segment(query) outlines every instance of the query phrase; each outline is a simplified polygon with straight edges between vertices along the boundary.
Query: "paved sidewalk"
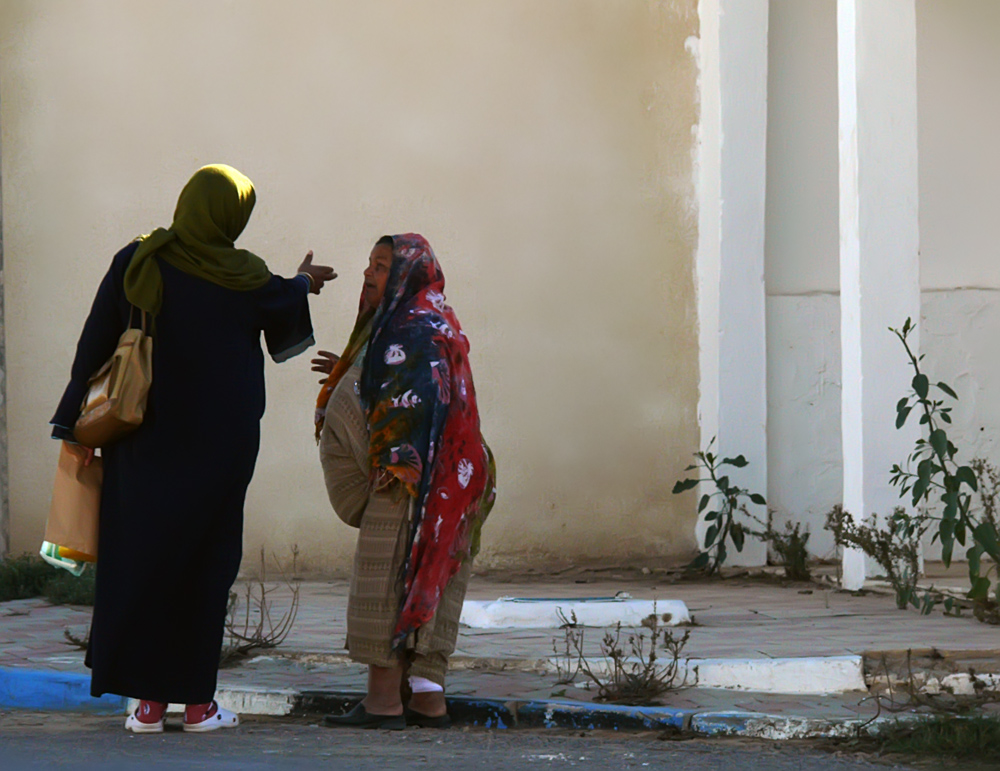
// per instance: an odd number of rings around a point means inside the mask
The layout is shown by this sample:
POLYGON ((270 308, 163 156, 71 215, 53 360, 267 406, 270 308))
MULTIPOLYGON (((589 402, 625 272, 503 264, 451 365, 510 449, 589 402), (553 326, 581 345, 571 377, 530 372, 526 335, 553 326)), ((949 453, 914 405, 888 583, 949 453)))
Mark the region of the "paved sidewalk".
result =
MULTIPOLYGON (((700 659, 760 659, 862 655, 872 662, 882 653, 931 648, 960 654, 954 659, 940 659, 940 667, 960 672, 966 659, 976 659, 981 671, 1000 672, 1000 629, 970 619, 896 610, 891 596, 872 594, 856 595, 819 584, 783 584, 779 581, 745 577, 716 581, 671 580, 677 574, 633 573, 511 579, 477 575, 471 582, 467 599, 492 600, 502 597, 577 599, 609 597, 625 591, 635 599, 684 600, 695 620, 683 655, 700 659)), ((296 622, 283 645, 220 673, 220 688, 308 691, 357 692, 364 688, 364 669, 345 660, 343 648, 348 581, 300 582, 300 603, 296 622)), ((595 692, 572 684, 559 684, 549 662, 565 636, 559 629, 462 629, 449 678, 449 694, 475 699, 591 702, 595 692)), ((84 674, 83 653, 64 638, 66 628, 81 637, 89 624, 89 609, 53 606, 37 599, 0 604, 0 667, 84 674)), ((666 708, 697 713, 762 713, 828 720, 865 720, 875 715, 875 704, 862 692, 823 696, 800 696, 690 687, 667 694, 660 703, 666 708)), ((270 593, 272 619, 281 616, 289 606, 292 592, 282 585, 270 593)), ((602 629, 585 631, 587 657, 598 657, 602 629)))
MULTIPOLYGON (((500 583, 487 578, 473 577, 467 599, 486 600, 509 597, 574 599, 612 596, 623 591, 638 599, 679 599, 685 601, 696 622, 684 652, 691 657, 745 659, 814 656, 862 655, 869 652, 925 648, 972 651, 1000 651, 1000 628, 979 623, 971 618, 949 618, 938 612, 925 617, 912 610, 898 611, 890 596, 872 594, 858 596, 816 584, 781 585, 777 582, 738 578, 723 581, 662 583, 653 578, 593 579, 584 584, 547 579, 500 583)), ((89 609, 50 605, 38 599, 0 603, 0 666, 26 666, 73 670, 80 656, 64 638, 64 629, 83 635, 89 622, 89 609)), ((308 655, 335 656, 342 654, 346 628, 347 580, 301 583, 299 613, 289 636, 274 653, 283 657, 308 655)), ((461 627, 455 658, 458 667, 468 666, 462 659, 529 660, 547 659, 553 656, 553 641, 560 641, 564 635, 553 629, 470 629, 461 627)), ((291 592, 280 586, 270 594, 272 616, 282 614, 288 607, 291 592)), ((598 655, 600 631, 587 630, 588 655, 598 655)))

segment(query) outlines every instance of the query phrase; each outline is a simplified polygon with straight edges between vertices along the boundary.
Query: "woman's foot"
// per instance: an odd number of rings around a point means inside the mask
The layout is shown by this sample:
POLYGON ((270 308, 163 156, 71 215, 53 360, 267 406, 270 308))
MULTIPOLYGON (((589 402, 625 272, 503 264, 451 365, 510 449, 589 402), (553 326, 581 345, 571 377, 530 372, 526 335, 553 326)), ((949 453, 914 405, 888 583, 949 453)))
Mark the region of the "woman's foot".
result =
POLYGON ((328 715, 324 717, 324 724, 331 727, 347 727, 392 730, 404 730, 407 724, 402 712, 402 707, 398 714, 381 714, 367 712, 363 702, 358 704, 349 712, 343 715, 328 715))
POLYGON ((370 692, 360 703, 370 715, 397 716, 403 714, 403 705, 400 699, 396 698, 375 698, 370 692))
POLYGON ((134 712, 128 716, 125 722, 125 729, 134 733, 162 733, 164 729, 163 718, 168 705, 163 703, 145 700, 140 700, 139 704, 134 712))
POLYGON ((225 728, 236 728, 239 724, 239 719, 236 714, 219 706, 216 701, 210 703, 186 706, 183 727, 184 732, 207 732, 225 728))
POLYGON ((442 690, 438 692, 413 692, 407 705, 409 710, 425 716, 435 718, 447 715, 447 710, 445 696, 442 690))
POLYGON ((451 727, 452 723, 450 716, 446 713, 439 716, 431 716, 424 714, 409 707, 407 707, 404 714, 406 725, 423 728, 445 729, 451 727))
POLYGON ((403 669, 401 665, 386 667, 369 665, 367 696, 349 712, 343 715, 327 715, 324 719, 325 725, 364 728, 379 728, 389 730, 403 730, 406 725, 400 692, 403 669))
POLYGON ((443 687, 423 677, 410 676, 411 693, 405 711, 406 725, 427 728, 447 728, 451 726, 451 719, 447 712, 447 707, 443 687))
POLYGON ((403 714, 403 705, 400 695, 403 667, 399 665, 392 667, 384 667, 371 665, 369 669, 367 694, 360 704, 369 715, 390 716, 399 716, 403 714))

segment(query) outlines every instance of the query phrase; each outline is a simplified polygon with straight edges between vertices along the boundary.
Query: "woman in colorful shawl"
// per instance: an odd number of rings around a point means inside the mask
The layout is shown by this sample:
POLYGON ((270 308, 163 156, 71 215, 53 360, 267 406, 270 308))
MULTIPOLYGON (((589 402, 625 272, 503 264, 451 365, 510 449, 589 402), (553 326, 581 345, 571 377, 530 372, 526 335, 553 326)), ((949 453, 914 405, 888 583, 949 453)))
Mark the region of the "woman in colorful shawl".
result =
POLYGON ((265 402, 262 332, 271 357, 280 362, 304 350, 313 340, 307 296, 336 275, 331 269, 311 264, 311 251, 293 279, 272 275, 262 259, 233 245, 248 221, 256 199, 251 180, 227 165, 211 165, 197 171, 181 192, 170 228, 158 229, 119 250, 100 286, 80 338, 69 382, 52 422, 54 435, 87 463, 94 451, 76 443, 74 430, 90 378, 111 357, 123 332, 145 316, 153 339, 152 385, 142 426, 102 451, 104 476, 100 515, 95 605, 85 664, 92 669, 91 695, 113 693, 140 699, 138 709, 126 719, 126 728, 138 733, 161 733, 168 702, 186 704, 183 730, 199 732, 237 725, 237 716, 213 702, 229 594, 241 562, 244 498, 256 461, 265 402))
POLYGON ((444 697, 445 671, 456 640, 472 559, 478 550, 479 530, 495 499, 495 472, 492 456, 481 435, 479 417, 468 357, 469 343, 452 308, 445 303, 443 272, 428 242, 420 235, 406 234, 381 238, 371 252, 356 325, 342 357, 325 354, 313 362, 315 371, 329 372, 318 400, 316 420, 321 459, 331 502, 341 520, 360 529, 349 595, 347 647, 352 660, 369 665, 368 694, 348 715, 327 716, 326 724, 401 729, 407 724, 442 728, 450 724, 444 697), (409 694, 404 710, 404 690, 409 694))

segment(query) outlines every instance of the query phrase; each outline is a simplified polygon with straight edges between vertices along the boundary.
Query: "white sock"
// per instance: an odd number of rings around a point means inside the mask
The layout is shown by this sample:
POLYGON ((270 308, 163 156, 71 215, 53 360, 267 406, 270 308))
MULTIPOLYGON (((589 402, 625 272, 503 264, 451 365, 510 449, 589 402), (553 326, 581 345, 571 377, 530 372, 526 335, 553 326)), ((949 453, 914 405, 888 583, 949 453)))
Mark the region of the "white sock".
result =
POLYGON ((413 693, 420 693, 443 692, 444 688, 440 685, 423 677, 415 676, 410 676, 409 679, 410 688, 413 693))

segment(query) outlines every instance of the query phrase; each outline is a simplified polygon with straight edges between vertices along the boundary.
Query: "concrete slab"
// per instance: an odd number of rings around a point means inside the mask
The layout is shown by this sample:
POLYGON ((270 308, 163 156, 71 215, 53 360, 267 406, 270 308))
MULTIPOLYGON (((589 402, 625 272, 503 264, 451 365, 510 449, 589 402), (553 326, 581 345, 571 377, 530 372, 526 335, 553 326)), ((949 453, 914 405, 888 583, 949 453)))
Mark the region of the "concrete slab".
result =
POLYGON ((823 694, 861 692, 867 692, 862 656, 834 656, 769 659, 728 659, 688 660, 687 669, 694 672, 693 682, 700 688, 718 688, 780 694, 823 694))
POLYGON ((658 616, 661 625, 676 626, 691 623, 690 613, 684 602, 677 600, 640 600, 619 598, 561 599, 546 599, 503 597, 495 601, 466 600, 459 623, 474 629, 518 628, 523 629, 558 629, 574 617, 577 624, 589 627, 611 627, 617 624, 629 627, 640 627, 644 620, 653 615, 658 616))

